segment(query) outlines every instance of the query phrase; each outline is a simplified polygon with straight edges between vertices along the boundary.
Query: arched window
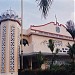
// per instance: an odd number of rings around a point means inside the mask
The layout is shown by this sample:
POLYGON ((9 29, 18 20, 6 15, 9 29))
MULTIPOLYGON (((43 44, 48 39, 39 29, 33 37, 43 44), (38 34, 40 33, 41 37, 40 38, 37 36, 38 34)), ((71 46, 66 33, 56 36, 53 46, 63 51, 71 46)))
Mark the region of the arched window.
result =
POLYGON ((27 40, 25 39, 21 39, 20 42, 21 45, 23 40, 23 44, 25 47, 27 43, 29 45, 27 40))

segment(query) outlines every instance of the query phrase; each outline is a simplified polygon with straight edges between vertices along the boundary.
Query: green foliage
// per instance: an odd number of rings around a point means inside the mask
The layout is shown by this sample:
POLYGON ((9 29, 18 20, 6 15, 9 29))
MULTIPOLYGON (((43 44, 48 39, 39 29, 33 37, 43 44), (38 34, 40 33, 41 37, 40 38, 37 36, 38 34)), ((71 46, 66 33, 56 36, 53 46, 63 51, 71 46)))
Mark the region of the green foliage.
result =
POLYGON ((51 39, 49 39, 48 49, 49 47, 52 53, 52 58, 50 66, 50 70, 52 68, 53 64, 54 60, 55 62, 55 57, 56 55, 59 51, 58 47, 55 52, 56 53, 53 53, 54 49, 54 41, 51 39))
POLYGON ((54 48, 54 43, 52 39, 49 39, 49 43, 48 48, 50 48, 50 49, 53 54, 54 48))
POLYGON ((73 21, 72 20, 68 20, 70 21, 67 21, 66 26, 67 28, 65 29, 69 32, 73 39, 74 41, 75 35, 75 26, 73 21))
POLYGON ((40 9, 42 10, 42 13, 44 17, 45 19, 47 15, 47 11, 48 12, 51 5, 53 1, 54 0, 35 0, 39 2, 40 9))
POLYGON ((67 46, 69 49, 68 53, 71 58, 73 61, 74 63, 74 59, 75 51, 75 43, 71 46, 68 42, 68 46, 67 46))
POLYGON ((70 21, 67 21, 66 26, 67 28, 65 29, 69 32, 73 39, 74 43, 73 45, 70 45, 69 42, 67 48, 68 46, 69 50, 68 53, 70 57, 72 60, 70 65, 69 65, 71 70, 73 70, 71 71, 75 70, 74 65, 75 67, 74 61, 75 57, 74 59, 75 53, 75 39, 74 41, 75 37, 75 25, 73 21, 72 20, 68 20, 70 21))
POLYGON ((37 55, 37 61, 39 68, 40 70, 41 68, 41 66, 44 62, 44 57, 40 51, 37 55))
MULTIPOLYGON (((49 70, 39 70, 41 69, 37 70, 24 70, 23 73, 24 71, 24 75, 75 75, 75 68, 74 70, 70 69, 72 68, 73 65, 75 67, 75 62, 74 65, 71 64, 73 63, 68 63, 67 65, 61 64, 63 65, 53 65, 51 69, 49 70)), ((19 74, 17 75, 22 75, 22 73, 20 72, 23 72, 19 70, 19 74)))
POLYGON ((51 70, 56 71, 60 69, 60 66, 58 65, 53 65, 51 69, 51 70))
POLYGON ((59 51, 59 50, 60 49, 56 48, 55 52, 55 56, 59 51))
POLYGON ((71 35, 74 40, 75 37, 75 30, 67 29, 67 30, 71 35))
POLYGON ((75 58, 75 43, 71 46, 68 42, 68 46, 67 46, 69 49, 68 53, 70 57, 72 60, 70 64, 69 64, 71 71, 75 70, 74 66, 75 68, 74 58, 75 60, 74 56, 75 58))
MULTIPOLYGON (((33 70, 25 71, 23 74, 24 75, 71 75, 71 73, 66 70, 60 69, 55 71, 53 70, 33 70)), ((17 75, 22 75, 22 73, 18 72, 20 73, 17 75)), ((72 74, 74 75, 74 73, 72 74)))
POLYGON ((71 58, 73 58, 73 50, 72 46, 68 43, 68 46, 67 46, 69 49, 68 53, 71 58))

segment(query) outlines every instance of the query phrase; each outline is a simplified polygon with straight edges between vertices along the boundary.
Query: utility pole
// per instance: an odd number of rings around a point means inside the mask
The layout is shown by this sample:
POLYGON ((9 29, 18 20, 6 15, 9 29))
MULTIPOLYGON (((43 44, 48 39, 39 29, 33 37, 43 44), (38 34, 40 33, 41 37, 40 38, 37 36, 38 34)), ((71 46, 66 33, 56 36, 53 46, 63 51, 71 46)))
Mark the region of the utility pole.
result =
POLYGON ((21 69, 23 69, 23 46, 22 48, 23 44, 23 0, 21 0, 21 69))

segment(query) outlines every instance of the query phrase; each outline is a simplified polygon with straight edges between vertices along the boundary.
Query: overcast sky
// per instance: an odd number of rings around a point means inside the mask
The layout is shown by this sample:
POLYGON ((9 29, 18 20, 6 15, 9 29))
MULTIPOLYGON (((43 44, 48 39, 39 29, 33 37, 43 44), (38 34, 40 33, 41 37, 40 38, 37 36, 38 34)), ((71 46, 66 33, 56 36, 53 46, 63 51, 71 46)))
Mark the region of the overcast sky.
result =
MULTIPOLYGON (((48 13, 48 15, 46 19, 45 20, 41 14, 41 10, 40 12, 39 7, 36 1, 37 0, 23 0, 24 4, 24 14, 23 18, 24 16, 23 21, 23 27, 27 29, 28 27, 29 29, 30 25, 39 25, 48 23, 52 21, 53 22, 55 22, 55 13, 57 17, 57 21, 61 24, 65 24, 67 22, 65 21, 72 20, 74 21, 74 9, 75 5, 74 4, 75 0, 54 0, 52 5, 48 13)), ((19 16, 20 18, 20 16, 21 11, 20 13, 21 9, 20 7, 21 3, 20 4, 21 0, 0 0, 0 14, 1 14, 7 10, 11 8, 13 10, 17 13, 15 14, 18 14, 19 16)))

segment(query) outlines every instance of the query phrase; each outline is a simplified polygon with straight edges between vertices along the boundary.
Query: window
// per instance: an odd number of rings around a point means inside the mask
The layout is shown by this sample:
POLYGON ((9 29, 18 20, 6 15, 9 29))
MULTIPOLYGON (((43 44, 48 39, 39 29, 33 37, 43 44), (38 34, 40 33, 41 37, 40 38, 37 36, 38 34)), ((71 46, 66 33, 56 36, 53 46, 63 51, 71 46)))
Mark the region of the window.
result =
POLYGON ((64 48, 61 49, 64 50, 64 48))
POLYGON ((58 27, 56 27, 56 32, 59 33, 60 32, 60 28, 58 27))

